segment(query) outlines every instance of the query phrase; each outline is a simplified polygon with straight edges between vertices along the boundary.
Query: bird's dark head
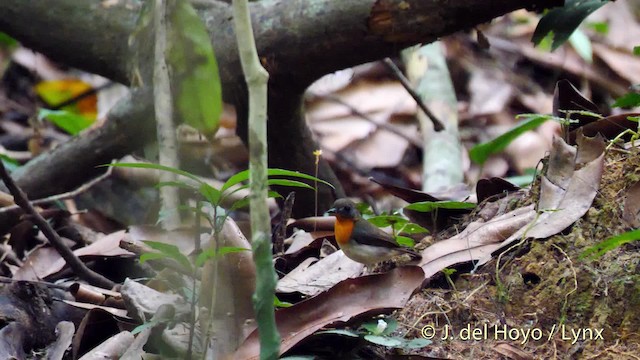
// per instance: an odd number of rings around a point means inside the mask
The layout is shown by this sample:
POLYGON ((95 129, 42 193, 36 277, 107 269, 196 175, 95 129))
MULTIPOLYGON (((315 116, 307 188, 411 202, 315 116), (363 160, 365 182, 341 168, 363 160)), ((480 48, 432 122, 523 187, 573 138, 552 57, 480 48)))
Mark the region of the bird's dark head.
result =
POLYGON ((341 218, 356 219, 360 218, 360 214, 356 208, 356 205, 350 200, 343 198, 335 201, 332 208, 327 211, 328 214, 337 216, 341 218))

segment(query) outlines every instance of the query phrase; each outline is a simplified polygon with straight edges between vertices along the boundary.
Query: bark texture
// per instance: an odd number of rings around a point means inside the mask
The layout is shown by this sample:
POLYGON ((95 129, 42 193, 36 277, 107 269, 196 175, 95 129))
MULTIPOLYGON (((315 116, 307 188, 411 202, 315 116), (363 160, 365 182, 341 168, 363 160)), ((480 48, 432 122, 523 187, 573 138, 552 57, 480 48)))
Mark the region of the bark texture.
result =
MULTIPOLYGON (((270 74, 269 91, 269 165, 314 174, 313 150, 317 147, 300 111, 303 90, 313 81, 323 75, 344 68, 394 55, 405 47, 419 43, 426 43, 460 30, 468 29, 515 10, 523 8, 533 10, 562 5, 563 0, 448 0, 265 0, 250 4, 259 56, 270 74)), ((142 2, 135 0, 106 1, 102 0, 58 0, 54 3, 44 0, 2 0, 0 4, 0 30, 14 37, 27 46, 63 63, 128 84, 132 83, 132 64, 151 64, 153 59, 147 52, 128 48, 128 38, 134 30, 142 2)), ((237 106, 239 115, 239 135, 246 140, 246 92, 236 47, 230 5, 221 1, 198 0, 194 2, 210 33, 220 69, 224 100, 237 106)), ((313 213, 313 192, 300 192, 294 210, 296 217, 313 213)), ((320 188, 320 211, 328 208, 336 195, 342 196, 341 189, 335 195, 328 188, 320 188)), ((26 186, 24 178, 17 177, 18 183, 30 194, 40 191, 37 197, 50 194, 50 190, 26 186)), ((326 164, 322 163, 320 177, 337 185, 337 180, 326 164)), ((123 148, 111 147, 113 157, 121 156, 123 148)), ((46 183, 55 182, 56 178, 46 177, 46 183)), ((141 72, 149 71, 142 66, 141 72)), ((145 105, 151 111, 152 105, 145 105)))

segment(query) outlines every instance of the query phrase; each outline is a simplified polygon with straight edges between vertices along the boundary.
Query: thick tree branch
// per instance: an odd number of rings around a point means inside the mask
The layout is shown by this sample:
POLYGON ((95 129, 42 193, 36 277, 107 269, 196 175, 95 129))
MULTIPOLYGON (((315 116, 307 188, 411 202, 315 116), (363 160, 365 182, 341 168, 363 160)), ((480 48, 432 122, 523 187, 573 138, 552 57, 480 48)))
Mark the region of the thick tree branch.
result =
MULTIPOLYGON (((535 9, 562 5, 563 0, 450 0, 283 0, 254 2, 250 6, 259 55, 270 75, 269 150, 271 167, 286 167, 313 174, 315 162, 312 153, 316 146, 301 114, 301 94, 312 81, 325 74, 344 68, 394 55, 403 48, 419 43, 425 43, 460 30, 470 28, 512 11, 523 8, 535 9), (292 165, 292 156, 297 162, 292 165)), ((123 0, 114 5, 102 0, 57 0, 55 6, 44 0, 2 0, 0 4, 0 29, 32 48, 66 64, 106 76, 122 83, 132 83, 130 76, 135 52, 128 48, 129 35, 134 32, 140 1, 123 0)), ((237 106, 239 116, 239 134, 246 140, 246 90, 240 69, 230 5, 221 1, 201 0, 196 5, 210 33, 220 69, 224 100, 237 106)), ((296 203, 296 214, 301 215, 300 208, 312 209, 314 195, 301 192, 296 203)), ((321 210, 331 204, 334 196, 326 189, 320 188, 321 210)), ((337 179, 323 162, 319 176, 335 183, 337 179)), ((32 197, 49 196, 50 192, 34 196, 30 187, 25 187, 32 197)), ((17 177, 20 184, 30 181, 17 177)), ((126 138, 138 134, 120 134, 126 138)), ((145 58, 139 59, 138 64, 145 64, 145 58)), ((56 177, 48 177, 49 182, 55 182, 56 177)), ((113 152, 114 158, 124 154, 113 152)), ((150 113, 153 105, 146 104, 150 113)))

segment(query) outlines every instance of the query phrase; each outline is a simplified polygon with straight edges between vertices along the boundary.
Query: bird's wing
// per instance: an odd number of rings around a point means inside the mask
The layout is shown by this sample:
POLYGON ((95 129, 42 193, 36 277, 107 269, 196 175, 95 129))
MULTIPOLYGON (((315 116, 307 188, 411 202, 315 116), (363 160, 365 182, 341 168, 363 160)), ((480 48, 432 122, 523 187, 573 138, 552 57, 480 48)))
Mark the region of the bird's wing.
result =
POLYGON ((359 219, 357 226, 354 227, 352 238, 359 243, 367 245, 391 248, 402 248, 395 240, 392 235, 389 234, 364 219, 359 219))

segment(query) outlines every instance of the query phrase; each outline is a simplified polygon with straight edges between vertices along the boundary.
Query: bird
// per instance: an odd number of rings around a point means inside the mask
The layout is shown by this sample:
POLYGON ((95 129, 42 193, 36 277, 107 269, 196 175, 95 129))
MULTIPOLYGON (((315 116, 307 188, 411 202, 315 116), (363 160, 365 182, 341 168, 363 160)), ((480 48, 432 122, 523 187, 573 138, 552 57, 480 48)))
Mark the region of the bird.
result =
POLYGON ((372 265, 392 258, 403 253, 408 254, 415 259, 421 259, 420 255, 411 249, 403 247, 397 243, 393 236, 385 232, 363 218, 357 209, 355 203, 348 199, 344 198, 340 198, 335 201, 332 207, 327 213, 336 217, 336 221, 334 226, 335 238, 337 243, 347 257, 357 262, 364 264, 369 268, 372 265))

